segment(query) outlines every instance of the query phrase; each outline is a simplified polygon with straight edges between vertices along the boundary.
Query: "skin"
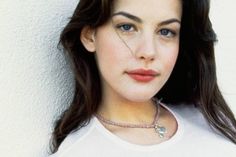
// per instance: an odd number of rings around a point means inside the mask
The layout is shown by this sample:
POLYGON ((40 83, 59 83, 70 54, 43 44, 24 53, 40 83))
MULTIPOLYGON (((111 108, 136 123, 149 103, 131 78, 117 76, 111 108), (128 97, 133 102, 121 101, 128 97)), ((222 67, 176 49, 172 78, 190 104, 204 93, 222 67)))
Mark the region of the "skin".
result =
MULTIPOLYGON (((87 50, 96 55, 96 59, 102 82, 103 94, 102 101, 98 113, 104 117, 113 121, 127 123, 127 122, 135 124, 152 123, 156 110, 151 99, 163 86, 169 78, 177 59, 179 48, 179 40, 180 26, 182 11, 182 5, 180 0, 149 0, 148 3, 144 0, 117 0, 115 4, 113 16, 108 22, 95 30, 85 27, 82 31, 81 36, 81 40, 87 50), (158 73, 153 80, 146 82, 138 81, 129 76, 129 72, 137 69, 153 70, 158 73)), ((106 128, 118 136, 132 143, 145 144, 150 144, 159 143, 168 139, 159 139, 152 129, 126 129, 112 126, 108 126, 104 124, 106 128)), ((177 126, 175 119, 167 110, 161 108, 161 115, 159 122, 165 124, 168 130, 168 137, 170 137, 175 133, 177 126)))

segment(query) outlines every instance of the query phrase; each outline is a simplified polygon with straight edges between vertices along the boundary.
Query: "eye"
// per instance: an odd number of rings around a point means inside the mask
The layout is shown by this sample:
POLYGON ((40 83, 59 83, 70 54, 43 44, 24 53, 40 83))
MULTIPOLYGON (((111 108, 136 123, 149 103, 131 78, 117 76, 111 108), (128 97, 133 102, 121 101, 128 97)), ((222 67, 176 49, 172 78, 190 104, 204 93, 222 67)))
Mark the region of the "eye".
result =
POLYGON ((161 35, 168 37, 168 38, 173 37, 177 34, 176 33, 168 29, 161 29, 160 32, 161 35))
POLYGON ((135 31, 135 26, 131 24, 120 24, 115 27, 119 29, 123 32, 130 32, 135 31))

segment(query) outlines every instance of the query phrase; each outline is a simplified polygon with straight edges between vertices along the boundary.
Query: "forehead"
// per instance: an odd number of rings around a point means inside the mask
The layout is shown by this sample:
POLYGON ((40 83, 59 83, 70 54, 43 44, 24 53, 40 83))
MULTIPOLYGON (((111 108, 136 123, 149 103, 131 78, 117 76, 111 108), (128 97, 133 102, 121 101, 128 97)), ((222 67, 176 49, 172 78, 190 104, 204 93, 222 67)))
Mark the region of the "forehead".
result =
POLYGON ((127 12, 134 15, 139 17, 145 21, 146 20, 151 19, 155 19, 176 18, 180 20, 181 19, 182 11, 182 0, 115 0, 114 7, 114 13, 121 11, 127 12))

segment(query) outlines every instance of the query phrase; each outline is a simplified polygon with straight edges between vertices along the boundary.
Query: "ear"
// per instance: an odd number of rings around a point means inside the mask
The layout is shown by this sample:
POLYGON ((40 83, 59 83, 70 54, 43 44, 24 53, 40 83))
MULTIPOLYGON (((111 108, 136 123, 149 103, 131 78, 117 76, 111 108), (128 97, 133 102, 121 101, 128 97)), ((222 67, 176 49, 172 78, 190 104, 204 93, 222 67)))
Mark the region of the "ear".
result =
POLYGON ((80 39, 85 48, 90 52, 95 52, 95 29, 90 28, 92 27, 86 26, 84 28, 83 27, 80 35, 80 39))

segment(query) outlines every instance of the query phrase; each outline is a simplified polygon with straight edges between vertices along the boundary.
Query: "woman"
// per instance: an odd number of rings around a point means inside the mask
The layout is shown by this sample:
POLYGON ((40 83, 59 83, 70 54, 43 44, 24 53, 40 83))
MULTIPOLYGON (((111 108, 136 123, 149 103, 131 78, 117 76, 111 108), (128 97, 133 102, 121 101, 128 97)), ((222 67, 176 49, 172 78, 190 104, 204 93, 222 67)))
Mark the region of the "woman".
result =
POLYGON ((143 0, 80 0, 72 18, 61 34, 60 42, 69 54, 75 74, 76 88, 73 102, 57 122, 53 134, 53 152, 55 157, 94 156, 148 156, 199 156, 203 154, 211 156, 225 156, 229 157, 236 153, 236 121, 233 114, 227 105, 217 86, 214 53, 214 44, 216 36, 213 30, 208 16, 209 10, 209 0, 151 0, 147 1, 143 0))

